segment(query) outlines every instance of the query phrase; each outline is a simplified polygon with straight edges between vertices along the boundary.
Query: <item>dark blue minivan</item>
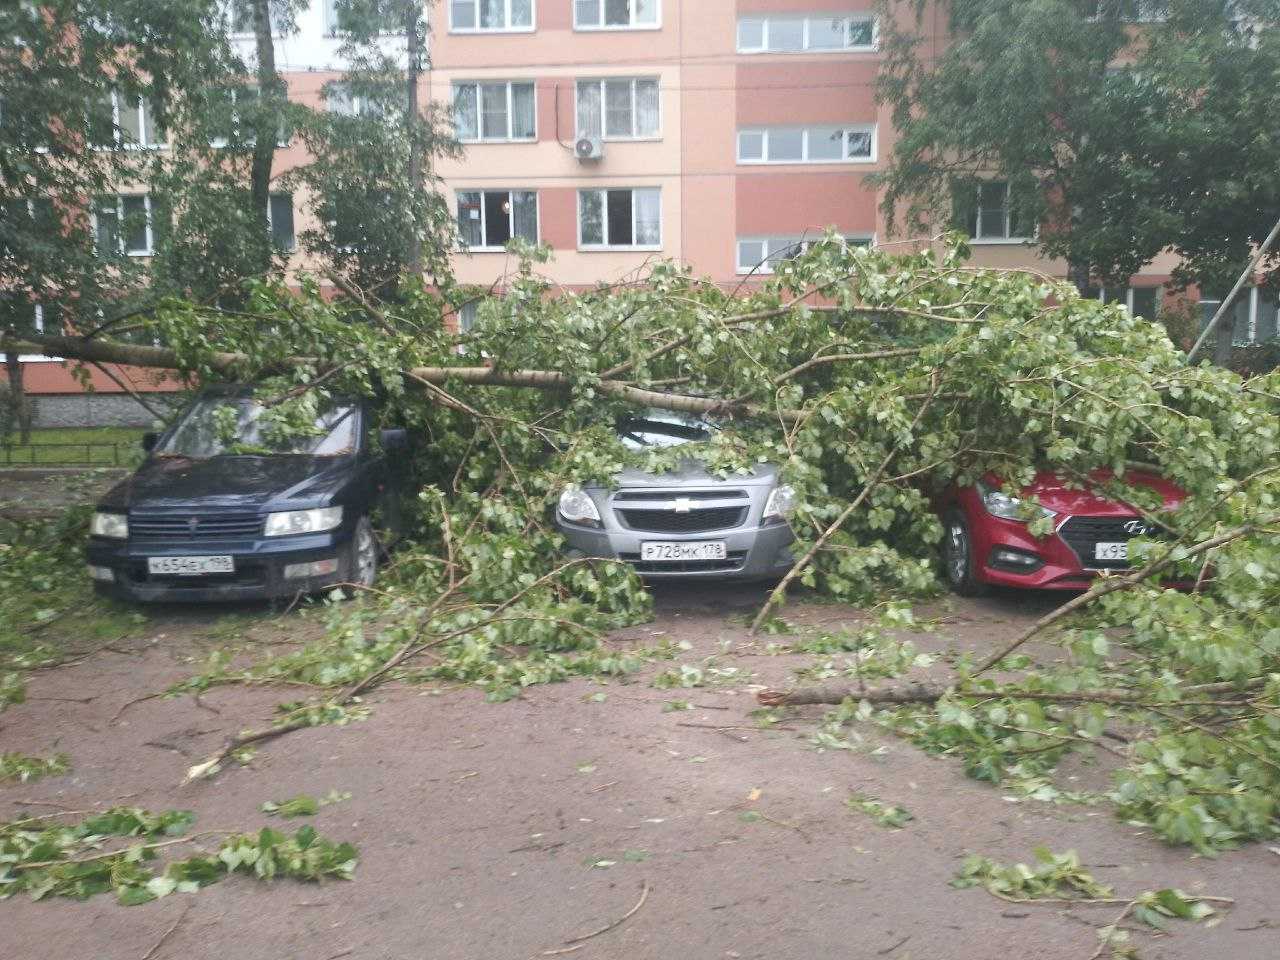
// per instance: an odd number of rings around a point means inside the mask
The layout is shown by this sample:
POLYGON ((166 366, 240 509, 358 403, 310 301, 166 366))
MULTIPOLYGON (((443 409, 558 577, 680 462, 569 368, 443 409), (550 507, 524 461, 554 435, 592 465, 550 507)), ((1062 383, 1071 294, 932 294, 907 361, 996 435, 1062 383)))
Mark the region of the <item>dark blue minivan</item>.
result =
POLYGON ((92 518, 87 555, 90 576, 99 592, 134 601, 223 601, 289 597, 340 586, 350 592, 373 584, 380 560, 380 544, 372 521, 376 515, 395 524, 397 491, 384 454, 406 445, 405 430, 381 430, 375 443, 368 408, 359 401, 339 401, 321 408, 305 436, 273 430, 266 408, 244 388, 206 389, 163 435, 149 434, 142 439, 148 455, 136 472, 105 495, 92 518))

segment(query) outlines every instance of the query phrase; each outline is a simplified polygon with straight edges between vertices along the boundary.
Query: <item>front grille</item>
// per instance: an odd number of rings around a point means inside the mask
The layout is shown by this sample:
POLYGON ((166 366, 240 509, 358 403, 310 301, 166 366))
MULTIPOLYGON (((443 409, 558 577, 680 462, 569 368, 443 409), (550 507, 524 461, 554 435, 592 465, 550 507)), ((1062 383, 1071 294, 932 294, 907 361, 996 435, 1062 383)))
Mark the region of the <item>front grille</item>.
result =
POLYGON ((238 515, 205 515, 129 516, 129 537, 138 540, 150 540, 179 541, 241 538, 260 536, 263 526, 263 518, 252 514, 238 515))
POLYGON ((1059 535, 1075 553, 1082 566, 1093 569, 1125 569, 1130 565, 1124 560, 1095 560, 1095 545, 1101 542, 1126 542, 1140 535, 1159 537, 1165 533, 1161 528, 1152 526, 1139 518, 1122 516, 1118 517, 1094 517, 1079 516, 1069 518, 1059 530, 1059 535), (1126 525, 1132 525, 1135 521, 1140 525, 1139 530, 1144 527, 1150 532, 1144 534, 1131 529, 1126 529, 1126 525))
POLYGON ((617 512, 624 526, 634 531, 683 534, 724 530, 739 526, 746 520, 747 506, 732 506, 701 509, 694 508, 687 512, 678 513, 671 510, 649 509, 619 509, 617 512))
POLYGON ((746 491, 738 489, 726 490, 691 491, 677 488, 675 489, 644 489, 622 490, 614 495, 615 502, 668 500, 682 498, 694 501, 748 499, 746 491))
POLYGON ((620 559, 631 564, 637 573, 699 573, 732 572, 742 569, 747 557, 747 551, 734 551, 728 553, 725 559, 703 560, 690 560, 675 562, 651 562, 641 561, 639 553, 623 553, 619 555, 620 559))

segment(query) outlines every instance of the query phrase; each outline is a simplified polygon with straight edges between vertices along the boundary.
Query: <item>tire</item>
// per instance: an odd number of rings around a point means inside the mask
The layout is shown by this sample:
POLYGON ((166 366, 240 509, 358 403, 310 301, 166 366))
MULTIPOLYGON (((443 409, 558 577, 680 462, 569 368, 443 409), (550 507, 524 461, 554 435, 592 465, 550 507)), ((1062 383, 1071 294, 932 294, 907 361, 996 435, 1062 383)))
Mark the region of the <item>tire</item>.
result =
POLYGON ((379 543, 368 516, 360 516, 345 552, 344 561, 344 581, 351 585, 342 587, 343 595, 348 599, 352 599, 361 592, 361 588, 371 587, 376 579, 380 556, 379 543))
POLYGON ((990 585, 976 579, 973 552, 973 542, 969 524, 963 513, 957 509, 952 509, 943 517, 944 535, 942 545, 942 558, 945 576, 950 587, 957 595, 968 597, 979 597, 987 594, 991 591, 990 585))

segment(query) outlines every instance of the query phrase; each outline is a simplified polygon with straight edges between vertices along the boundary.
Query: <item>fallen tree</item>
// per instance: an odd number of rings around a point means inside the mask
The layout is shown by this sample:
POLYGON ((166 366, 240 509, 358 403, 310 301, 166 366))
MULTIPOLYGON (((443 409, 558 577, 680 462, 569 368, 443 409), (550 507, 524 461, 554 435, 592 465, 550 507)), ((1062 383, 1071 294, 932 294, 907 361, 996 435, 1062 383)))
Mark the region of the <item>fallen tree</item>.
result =
MULTIPOLYGON (((936 591, 934 492, 994 473, 1015 489, 1042 468, 1081 478, 1103 468, 1102 490, 1149 512, 1159 505, 1125 481, 1129 463, 1151 463, 1188 493, 1181 510, 1159 518, 1170 540, 1133 546, 1138 570, 1105 580, 981 663, 960 662, 953 680, 927 692, 825 687, 821 696, 899 707, 895 723, 922 744, 964 755, 993 780, 1014 766, 1046 763, 1089 740, 1111 709, 1144 730, 1141 743, 1177 740, 1182 760, 1162 781, 1136 759, 1124 808, 1158 822, 1166 836, 1207 847, 1274 830, 1277 781, 1249 737, 1272 741, 1279 709, 1270 677, 1280 671, 1280 549, 1277 545, 1280 377, 1244 380, 1219 368, 1189 366, 1160 327, 1032 274, 971 268, 964 247, 900 257, 824 241, 740 297, 662 264, 643 281, 571 295, 553 289, 525 262, 501 296, 482 297, 474 329, 456 334, 445 321, 471 291, 405 292, 391 305, 354 290, 342 301, 264 286, 252 290, 249 309, 237 313, 170 300, 126 332, 168 347, 122 342, 110 322, 82 336, 34 337, 0 346, 70 359, 168 368, 197 381, 232 379, 253 383, 279 427, 304 429, 327 398, 356 394, 374 398, 387 424, 407 425, 416 437, 414 543, 366 606, 333 614, 327 641, 241 671, 222 665, 184 689, 225 682, 305 682, 321 688, 316 698, 283 711, 279 726, 231 741, 203 770, 253 743, 319 722, 345 722, 378 682, 406 676, 483 684, 491 697, 514 696, 526 685, 585 672, 626 672, 637 663, 608 648, 607 631, 648 616, 648 597, 629 569, 616 563, 563 566, 548 512, 567 483, 607 482, 627 465, 661 472, 692 456, 726 477, 771 461, 798 493, 796 566, 755 619, 763 627, 794 586, 851 604, 924 596, 936 591), (616 417, 654 407, 715 419, 722 429, 708 443, 665 450, 627 451, 613 432, 616 417), (1063 626, 1067 668, 1026 670, 1023 683, 995 685, 981 676, 1032 637, 1063 626), (1160 576, 1198 582, 1194 594, 1162 590, 1160 576), (1203 782, 1247 802, 1248 814, 1197 785, 1203 782), (1107 659, 1115 642, 1125 645, 1125 658, 1107 659), (1196 688, 1228 683, 1221 697, 1196 688), (1148 707, 1170 704, 1173 720, 1148 707)), ((817 702, 800 690, 770 703, 817 702)))

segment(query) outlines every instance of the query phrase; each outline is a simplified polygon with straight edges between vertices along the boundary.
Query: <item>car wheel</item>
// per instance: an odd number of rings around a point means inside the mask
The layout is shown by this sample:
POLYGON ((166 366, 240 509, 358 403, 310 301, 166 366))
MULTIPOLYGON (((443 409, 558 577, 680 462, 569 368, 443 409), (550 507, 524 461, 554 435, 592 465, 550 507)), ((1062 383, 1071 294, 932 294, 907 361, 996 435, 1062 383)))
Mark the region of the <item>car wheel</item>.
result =
POLYGON ((989 592, 990 586, 976 578, 972 540, 969 525, 962 512, 952 509, 944 516, 943 561, 947 581, 954 592, 962 596, 980 596, 989 592))
POLYGON ((380 547, 368 516, 362 516, 358 521, 347 550, 346 580, 350 585, 343 588, 343 592, 348 599, 352 598, 359 593, 361 588, 371 587, 376 579, 379 562, 380 547))

